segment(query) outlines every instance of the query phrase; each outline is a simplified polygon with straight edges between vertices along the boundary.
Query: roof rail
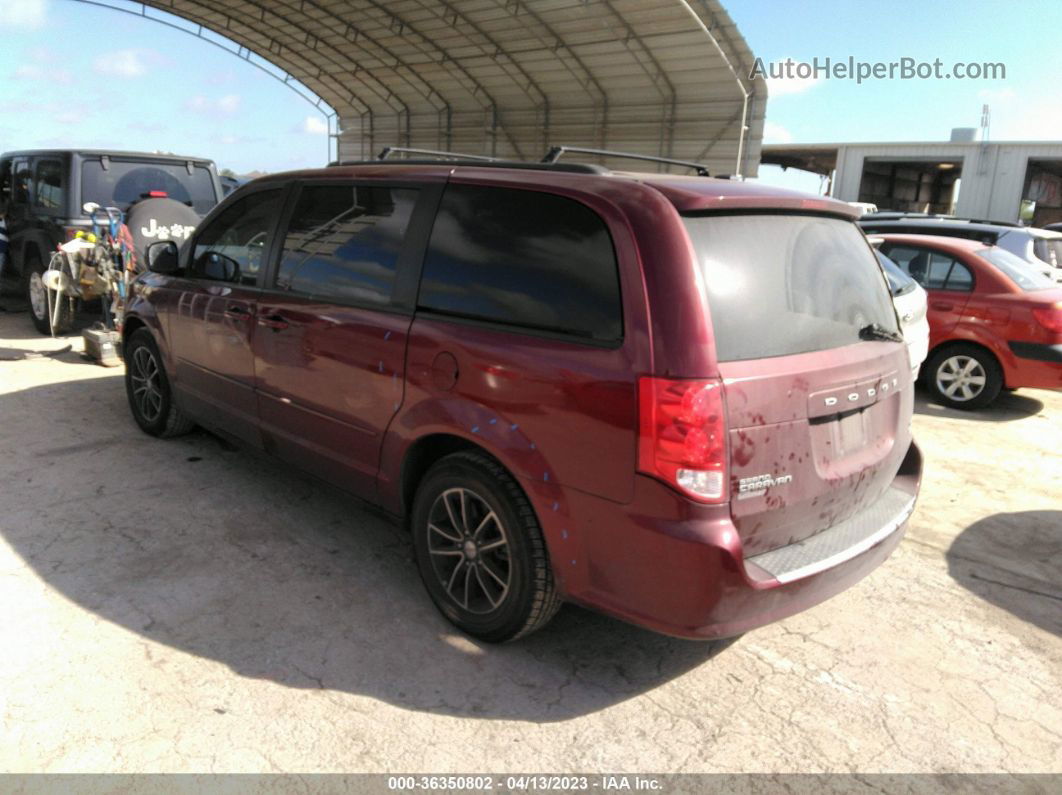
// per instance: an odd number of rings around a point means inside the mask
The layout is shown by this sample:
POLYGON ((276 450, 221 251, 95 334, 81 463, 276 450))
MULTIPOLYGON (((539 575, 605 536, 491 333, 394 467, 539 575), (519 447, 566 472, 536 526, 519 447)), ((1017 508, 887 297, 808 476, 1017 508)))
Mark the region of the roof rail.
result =
POLYGON ((612 172, 603 166, 595 164, 571 162, 552 163, 496 160, 446 162, 434 157, 385 160, 376 159, 368 160, 338 160, 329 162, 328 167, 379 166, 387 164, 406 166, 433 166, 448 165, 452 167, 479 168, 493 168, 535 171, 548 171, 600 175, 607 175, 612 172))
POLYGON ((561 145, 557 146, 552 146, 542 160, 544 164, 554 164, 567 152, 637 160, 683 166, 695 170, 698 175, 706 177, 710 176, 708 168, 705 164, 677 159, 609 150, 561 145))
POLYGON ((392 153, 420 155, 447 160, 465 160, 489 162, 496 162, 498 158, 487 156, 417 148, 386 146, 381 151, 377 158, 382 161, 387 160, 392 153))

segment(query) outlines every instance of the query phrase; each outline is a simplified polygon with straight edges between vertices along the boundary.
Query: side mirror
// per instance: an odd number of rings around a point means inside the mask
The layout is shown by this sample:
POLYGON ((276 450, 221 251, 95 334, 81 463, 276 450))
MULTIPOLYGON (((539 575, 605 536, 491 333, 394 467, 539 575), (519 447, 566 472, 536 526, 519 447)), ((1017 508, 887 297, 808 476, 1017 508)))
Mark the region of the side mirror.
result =
POLYGON ((173 274, 179 270, 179 255, 178 248, 175 242, 167 240, 154 242, 147 248, 146 255, 148 269, 153 272, 163 274, 173 274))
POLYGON ((237 281, 240 271, 239 265, 234 259, 214 251, 206 253, 200 261, 202 265, 202 275, 209 279, 218 281, 231 282, 237 281))

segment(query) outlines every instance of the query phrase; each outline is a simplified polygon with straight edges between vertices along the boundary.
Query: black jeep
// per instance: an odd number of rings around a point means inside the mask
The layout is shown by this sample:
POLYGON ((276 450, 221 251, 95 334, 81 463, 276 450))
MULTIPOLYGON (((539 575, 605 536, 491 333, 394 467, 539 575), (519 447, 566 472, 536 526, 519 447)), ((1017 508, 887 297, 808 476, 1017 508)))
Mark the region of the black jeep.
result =
POLYGON ((117 207, 125 213, 138 257, 142 257, 145 246, 158 239, 175 239, 179 244, 183 235, 217 204, 223 194, 216 167, 210 159, 148 153, 77 149, 11 151, 0 156, 0 214, 5 215, 10 247, 0 277, 8 289, 14 289, 26 296, 34 323, 43 334, 51 331, 42 276, 57 246, 92 228, 91 216, 82 208, 91 201, 102 207, 117 207))

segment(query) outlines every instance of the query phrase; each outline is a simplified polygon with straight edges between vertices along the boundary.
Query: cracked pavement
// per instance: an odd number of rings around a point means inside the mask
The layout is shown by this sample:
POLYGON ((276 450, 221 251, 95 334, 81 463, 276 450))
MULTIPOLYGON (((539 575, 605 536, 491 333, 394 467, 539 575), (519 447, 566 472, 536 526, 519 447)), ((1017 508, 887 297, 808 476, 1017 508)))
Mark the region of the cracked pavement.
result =
POLYGON ((995 409, 969 416, 918 402, 914 431, 927 460, 922 495, 903 544, 888 562, 856 587, 805 613, 717 646, 659 636, 568 606, 548 628, 516 644, 491 648, 452 632, 423 593, 403 531, 352 500, 269 459, 236 449, 201 431, 169 442, 140 434, 128 414, 120 369, 108 370, 80 360, 81 339, 37 337, 24 313, 0 313, 0 668, 0 770, 7 772, 313 772, 1059 772, 1062 760, 1062 393, 1027 390, 1003 395, 995 409))

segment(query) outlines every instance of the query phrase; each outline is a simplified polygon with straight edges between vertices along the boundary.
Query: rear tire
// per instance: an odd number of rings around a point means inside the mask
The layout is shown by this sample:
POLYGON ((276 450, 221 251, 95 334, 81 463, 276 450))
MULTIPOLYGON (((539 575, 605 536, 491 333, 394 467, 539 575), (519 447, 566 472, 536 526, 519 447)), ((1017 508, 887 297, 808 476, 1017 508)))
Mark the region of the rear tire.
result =
POLYGON ((431 467, 419 485, 414 499, 411 521, 417 565, 426 589, 440 612, 460 630, 483 641, 498 643, 514 640, 545 626, 561 606, 542 532, 530 502, 513 477, 498 462, 482 453, 467 451, 446 456, 431 467))
POLYGON ((175 437, 190 432, 195 423, 177 408, 157 346, 150 332, 145 329, 138 329, 130 338, 124 349, 124 357, 126 365, 125 382, 128 401, 135 421, 146 434, 161 438, 175 437))
POLYGON ((49 308, 48 291, 43 282, 42 277, 46 269, 36 253, 31 253, 25 258, 24 267, 26 296, 30 309, 30 317, 36 329, 43 335, 57 335, 66 332, 73 326, 75 315, 75 299, 57 294, 52 295, 52 312, 55 312, 55 301, 59 302, 57 321, 53 326, 49 308))
POLYGON ((948 407, 963 410, 974 410, 986 407, 996 399, 1003 387, 1003 376, 1001 367, 993 355, 979 346, 961 343, 945 347, 931 356, 924 368, 926 385, 934 401, 948 407))

